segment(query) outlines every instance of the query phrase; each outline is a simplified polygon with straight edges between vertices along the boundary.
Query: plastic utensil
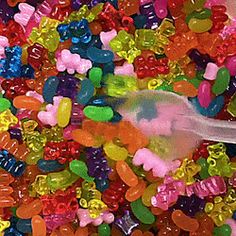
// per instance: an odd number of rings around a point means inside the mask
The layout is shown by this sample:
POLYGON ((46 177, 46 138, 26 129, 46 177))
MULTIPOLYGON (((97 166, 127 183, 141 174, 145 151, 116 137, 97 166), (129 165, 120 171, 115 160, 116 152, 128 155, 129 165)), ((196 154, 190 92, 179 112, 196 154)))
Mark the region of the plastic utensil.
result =
POLYGON ((124 120, 128 120, 136 127, 140 129, 143 133, 149 137, 155 136, 159 136, 162 144, 166 144, 166 147, 161 146, 161 148, 165 148, 167 149, 161 157, 167 159, 174 159, 184 157, 188 154, 198 145, 201 140, 209 140, 230 143, 236 143, 236 122, 223 121, 207 118, 197 113, 192 105, 187 98, 170 92, 151 90, 145 90, 128 94, 125 98, 111 98, 117 101, 113 101, 119 113, 123 116, 124 120))

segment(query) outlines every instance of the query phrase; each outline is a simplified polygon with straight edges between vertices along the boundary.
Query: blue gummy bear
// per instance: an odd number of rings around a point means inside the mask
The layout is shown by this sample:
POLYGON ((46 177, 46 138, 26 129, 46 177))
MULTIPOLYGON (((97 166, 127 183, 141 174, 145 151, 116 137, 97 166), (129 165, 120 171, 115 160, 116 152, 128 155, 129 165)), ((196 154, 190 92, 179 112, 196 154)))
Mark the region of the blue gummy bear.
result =
POLYGON ((6 58, 0 60, 0 76, 7 79, 9 78, 13 78, 20 77, 21 75, 21 59, 22 51, 21 47, 17 46, 13 46, 15 47, 7 47, 5 48, 5 52, 6 58))
POLYGON ((109 188, 109 180, 108 179, 104 179, 100 180, 95 179, 96 188, 101 192, 102 192, 109 188))
POLYGON ((34 70, 31 65, 27 64, 28 65, 23 65, 21 68, 21 73, 20 77, 27 78, 34 78, 34 70))
POLYGON ((16 224, 16 229, 21 232, 24 233, 32 233, 32 230, 31 219, 19 219, 16 224))
POLYGON ((59 83, 60 82, 58 78, 54 76, 50 77, 49 77, 44 84, 43 91, 43 96, 44 100, 48 103, 53 103, 53 97, 56 95, 59 83))

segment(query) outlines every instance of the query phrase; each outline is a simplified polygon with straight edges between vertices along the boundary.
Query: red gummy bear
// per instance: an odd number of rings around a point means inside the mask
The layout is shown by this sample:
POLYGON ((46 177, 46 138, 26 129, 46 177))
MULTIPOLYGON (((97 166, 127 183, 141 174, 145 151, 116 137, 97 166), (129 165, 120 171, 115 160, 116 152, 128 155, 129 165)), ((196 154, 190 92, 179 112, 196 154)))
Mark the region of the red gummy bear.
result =
POLYGON ((26 93, 26 92, 31 90, 28 86, 26 82, 26 80, 19 78, 15 78, 10 80, 5 80, 1 83, 1 87, 5 90, 5 97, 11 100, 15 98, 17 96, 21 95, 25 95, 26 93))
POLYGON ((45 195, 41 197, 41 201, 43 205, 43 210, 42 208, 43 215, 60 214, 62 214, 73 211, 72 212, 76 211, 79 207, 78 202, 76 196, 76 192, 73 188, 69 188, 69 189, 65 191, 59 190, 53 195, 45 195))
POLYGON ((80 144, 74 141, 70 142, 62 141, 64 142, 48 142, 45 147, 44 152, 44 159, 47 160, 57 160, 59 163, 64 164, 68 161, 71 161, 78 158, 80 154, 80 144))
POLYGON ((98 18, 102 27, 103 31, 109 31, 113 29, 116 29, 117 31, 124 30, 129 31, 133 29, 133 20, 132 18, 125 15, 123 11, 117 11, 113 6, 113 5, 108 2, 104 4, 103 10, 98 16, 98 18))
POLYGON ((224 28, 225 24, 225 23, 228 19, 228 18, 227 14, 225 14, 227 9, 226 8, 224 5, 216 5, 211 7, 212 13, 211 19, 213 22, 213 27, 211 28, 211 32, 218 32, 224 28))
POLYGON ((155 56, 150 56, 146 59, 142 56, 138 56, 135 60, 134 64, 135 68, 135 72, 137 73, 138 78, 142 79, 146 77, 154 77, 158 75, 159 74, 168 74, 169 72, 168 62, 168 58, 166 58, 156 59, 155 56))
POLYGON ((117 211, 120 205, 122 205, 125 201, 125 193, 127 189, 127 187, 120 179, 113 182, 111 182, 108 189, 105 190, 102 195, 102 199, 107 206, 108 206, 111 211, 117 211))
POLYGON ((175 225, 171 218, 171 213, 169 212, 165 212, 160 215, 159 215, 157 219, 156 224, 159 230, 157 236, 179 236, 181 232, 180 228, 175 225))

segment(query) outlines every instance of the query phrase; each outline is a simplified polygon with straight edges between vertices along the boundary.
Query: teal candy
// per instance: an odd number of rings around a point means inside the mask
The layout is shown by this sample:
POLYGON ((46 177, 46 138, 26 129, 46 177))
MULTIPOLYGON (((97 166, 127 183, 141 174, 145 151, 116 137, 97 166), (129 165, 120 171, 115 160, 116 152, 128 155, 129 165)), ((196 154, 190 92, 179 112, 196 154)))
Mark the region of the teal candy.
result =
POLYGON ((110 236, 111 234, 111 230, 109 226, 109 225, 104 223, 104 224, 99 225, 98 228, 98 235, 101 236, 110 236))
POLYGON ((98 48, 94 47, 90 47, 87 51, 87 57, 91 60, 96 63, 108 63, 112 61, 113 61, 114 57, 114 55, 112 51, 106 50, 102 50, 98 48))
POLYGON ((215 95, 219 95, 225 92, 225 91, 229 85, 230 79, 230 74, 228 70, 229 69, 224 68, 220 68, 217 74, 217 77, 215 81, 213 86, 212 87, 212 91, 215 95))
POLYGON ((143 204, 141 198, 139 198, 139 199, 133 202, 131 202, 131 208, 133 213, 138 220, 144 224, 153 224, 155 222, 155 218, 151 211, 145 206, 143 204))
POLYGON ((69 167, 72 172, 82 178, 88 182, 92 182, 94 179, 94 178, 89 176, 88 173, 88 169, 86 164, 82 161, 76 160, 74 160, 70 162, 69 167))
POLYGON ((59 79, 58 78, 53 76, 54 77, 49 77, 46 81, 43 88, 43 97, 45 101, 45 102, 49 103, 53 103, 53 98, 56 94, 59 83, 59 79))
POLYGON ((113 118, 114 114, 114 113, 111 107, 106 106, 104 107, 90 106, 86 106, 83 111, 85 116, 90 119, 95 121, 102 122, 109 121, 113 118))
POLYGON ((92 97, 94 93, 94 86, 91 80, 87 79, 85 79, 81 81, 81 88, 78 94, 77 95, 76 99, 77 103, 82 104, 80 105, 84 105, 88 103, 88 102, 92 97))
POLYGON ((208 170, 209 164, 208 164, 206 159, 204 158, 199 158, 197 161, 197 165, 198 163, 201 167, 201 169, 199 173, 201 179, 205 179, 207 178, 211 176, 209 175, 208 170))
POLYGON ((11 103, 8 99, 4 98, 0 98, 0 112, 3 112, 11 107, 11 103))
POLYGON ((64 165, 59 163, 58 161, 54 160, 48 160, 40 159, 37 163, 38 169, 45 173, 53 172, 58 171, 64 168, 64 165))
MULTIPOLYGON (((16 226, 17 230, 18 230, 23 233, 32 233, 32 230, 31 219, 19 219, 16 224, 16 226)), ((12 234, 15 235, 19 235, 17 234, 12 234)))
POLYGON ((213 231, 213 235, 216 236, 231 236, 232 231, 231 227, 227 224, 225 224, 219 227, 215 227, 213 231))

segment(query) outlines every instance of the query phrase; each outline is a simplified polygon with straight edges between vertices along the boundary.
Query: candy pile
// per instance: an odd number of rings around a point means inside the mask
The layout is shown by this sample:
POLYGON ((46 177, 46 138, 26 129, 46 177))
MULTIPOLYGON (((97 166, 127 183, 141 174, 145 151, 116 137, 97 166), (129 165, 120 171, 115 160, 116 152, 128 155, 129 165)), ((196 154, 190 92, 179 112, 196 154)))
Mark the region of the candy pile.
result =
POLYGON ((0 0, 0 186, 0 235, 11 236, 31 235, 36 236, 119 236, 123 235, 140 236, 186 236, 225 236, 236 235, 236 145, 204 140, 196 150, 179 160, 169 161, 159 157, 159 152, 165 152, 166 145, 160 137, 147 137, 120 114, 111 99, 120 98, 131 92, 141 90, 164 90, 188 97, 199 113, 207 117, 232 121, 236 121, 236 20, 228 13, 226 0, 23 0, 0 0))

